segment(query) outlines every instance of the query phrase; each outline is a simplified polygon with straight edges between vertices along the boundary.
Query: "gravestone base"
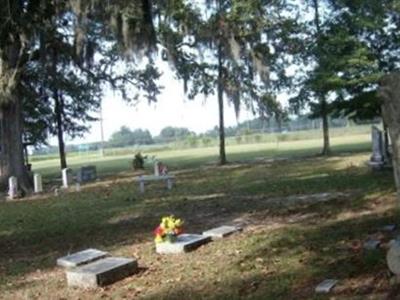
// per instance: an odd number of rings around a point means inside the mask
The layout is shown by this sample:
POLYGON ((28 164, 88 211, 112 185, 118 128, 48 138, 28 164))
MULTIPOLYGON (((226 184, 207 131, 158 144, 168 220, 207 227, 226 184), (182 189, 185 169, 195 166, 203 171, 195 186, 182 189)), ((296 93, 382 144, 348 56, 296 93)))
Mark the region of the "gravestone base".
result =
POLYGON ((176 254, 188 252, 193 250, 211 241, 211 237, 195 234, 182 234, 178 236, 176 241, 172 243, 168 242, 158 243, 156 245, 156 252, 160 254, 176 254))
POLYGON ((107 257, 109 254, 106 252, 101 251, 96 249, 88 249, 83 251, 82 251, 66 256, 62 257, 57 260, 57 265, 62 267, 69 268, 77 267, 82 265, 87 264, 100 259, 107 257))
POLYGON ((137 261, 133 259, 113 257, 108 257, 83 266, 67 270, 66 273, 68 285, 69 286, 87 288, 94 288, 108 285, 132 275, 137 272, 138 266, 137 261))
POLYGON ((205 236, 208 236, 214 239, 224 238, 232 234, 237 232, 242 231, 242 228, 234 226, 219 226, 221 227, 214 228, 210 230, 203 232, 204 237, 205 236))

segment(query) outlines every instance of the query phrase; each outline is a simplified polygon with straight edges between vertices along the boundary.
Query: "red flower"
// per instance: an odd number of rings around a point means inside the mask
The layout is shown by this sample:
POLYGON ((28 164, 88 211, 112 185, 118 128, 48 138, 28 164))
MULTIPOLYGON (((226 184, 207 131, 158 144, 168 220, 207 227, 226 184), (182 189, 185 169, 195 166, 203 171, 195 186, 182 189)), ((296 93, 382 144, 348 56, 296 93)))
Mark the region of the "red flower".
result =
POLYGON ((159 226, 154 230, 154 234, 157 235, 163 236, 164 234, 164 229, 159 226))

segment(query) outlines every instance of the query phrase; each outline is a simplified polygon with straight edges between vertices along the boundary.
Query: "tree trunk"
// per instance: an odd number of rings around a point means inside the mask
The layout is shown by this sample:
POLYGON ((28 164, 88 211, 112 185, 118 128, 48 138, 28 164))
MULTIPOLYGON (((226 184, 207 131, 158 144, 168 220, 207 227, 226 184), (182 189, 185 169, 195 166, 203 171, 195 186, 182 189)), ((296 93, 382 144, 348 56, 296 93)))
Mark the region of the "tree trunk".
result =
POLYGON ((329 129, 329 119, 328 112, 327 103, 325 99, 325 96, 322 96, 320 101, 321 109, 322 128, 323 132, 323 148, 321 154, 324 155, 329 155, 331 152, 330 146, 329 129))
POLYGON ((397 191, 397 197, 400 202, 400 73, 393 73, 382 78, 380 85, 379 95, 383 101, 382 109, 382 113, 384 121, 388 128, 390 137, 392 144, 392 156, 395 182, 397 191))
POLYGON ((223 77, 222 54, 222 49, 221 42, 218 47, 218 85, 217 90, 218 88, 218 93, 219 119, 219 143, 220 141, 219 148, 219 161, 220 165, 223 165, 227 163, 225 148, 225 138, 224 117, 224 113, 223 90, 223 77))
POLYGON ((57 127, 57 132, 58 144, 59 152, 60 164, 61 170, 67 168, 66 155, 65 150, 65 146, 63 132, 63 124, 62 120, 63 108, 63 102, 62 95, 61 97, 56 89, 53 93, 53 97, 55 102, 55 111, 57 127))
POLYGON ((24 161, 24 150, 22 138, 22 114, 21 101, 15 97, 15 99, 9 99, 6 104, 0 107, 0 180, 3 186, 7 186, 7 184, 9 177, 14 176, 18 178, 19 188, 26 193, 31 192, 32 185, 24 161))
POLYGON ((329 129, 329 122, 328 115, 325 113, 323 113, 322 118, 323 136, 323 144, 322 155, 329 155, 331 152, 330 146, 329 129))

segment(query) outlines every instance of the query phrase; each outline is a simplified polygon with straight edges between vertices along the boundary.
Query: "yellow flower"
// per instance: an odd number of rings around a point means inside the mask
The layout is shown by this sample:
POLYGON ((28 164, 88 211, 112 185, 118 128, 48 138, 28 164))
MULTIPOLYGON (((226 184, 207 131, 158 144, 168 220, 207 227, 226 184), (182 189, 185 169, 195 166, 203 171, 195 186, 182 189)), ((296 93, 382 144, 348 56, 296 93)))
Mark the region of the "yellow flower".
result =
POLYGON ((158 234, 155 238, 155 242, 158 243, 162 243, 163 242, 163 238, 159 235, 158 234))

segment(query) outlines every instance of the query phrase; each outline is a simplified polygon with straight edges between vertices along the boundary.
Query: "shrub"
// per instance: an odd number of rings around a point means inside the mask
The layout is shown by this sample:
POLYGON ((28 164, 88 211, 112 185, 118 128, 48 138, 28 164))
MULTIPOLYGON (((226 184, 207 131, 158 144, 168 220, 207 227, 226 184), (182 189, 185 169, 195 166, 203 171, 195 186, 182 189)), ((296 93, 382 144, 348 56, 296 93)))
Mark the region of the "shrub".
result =
POLYGON ((133 169, 135 170, 144 169, 144 161, 146 157, 145 157, 139 152, 137 153, 136 153, 132 162, 133 169))

